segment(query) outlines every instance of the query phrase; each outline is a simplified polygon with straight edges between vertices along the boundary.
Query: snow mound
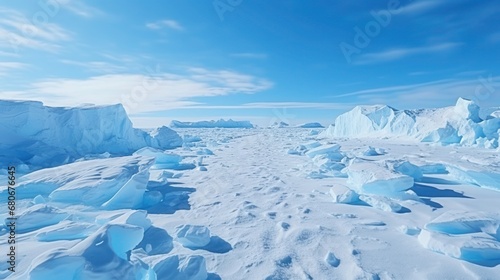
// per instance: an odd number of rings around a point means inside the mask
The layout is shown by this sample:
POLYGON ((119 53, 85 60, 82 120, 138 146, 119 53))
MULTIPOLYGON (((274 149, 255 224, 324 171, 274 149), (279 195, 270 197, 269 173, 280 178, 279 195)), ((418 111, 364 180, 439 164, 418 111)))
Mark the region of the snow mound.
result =
POLYGON ((324 128, 324 126, 317 122, 313 122, 311 123, 307 123, 299 125, 296 127, 303 128, 324 128))
POLYGON ((187 122, 183 122, 175 120, 170 123, 170 127, 175 128, 254 128, 253 124, 248 121, 235 121, 231 119, 225 120, 221 119, 216 121, 213 120, 209 121, 187 122))
POLYGON ((141 130, 134 128, 122 105, 98 106, 92 106, 69 108, 44 106, 42 102, 0 100, 0 134, 10 136, 0 138, 0 160, 18 164, 23 163, 28 164, 32 170, 46 167, 50 167, 74 161, 85 156, 108 153, 112 155, 129 155, 138 149, 147 146, 163 149, 168 149, 180 146, 179 136, 173 131, 162 128, 153 131, 151 135, 141 130))
POLYGON ((486 120, 481 119, 479 115, 480 108, 472 101, 459 98, 455 106, 433 109, 405 110, 401 111, 385 105, 359 106, 337 117, 335 125, 331 125, 319 136, 329 138, 354 138, 358 137, 373 138, 384 138, 382 137, 413 139, 418 141, 439 143, 444 145, 457 144, 468 146, 478 145, 493 148, 498 147, 498 131, 500 127, 500 119, 493 114, 486 120))

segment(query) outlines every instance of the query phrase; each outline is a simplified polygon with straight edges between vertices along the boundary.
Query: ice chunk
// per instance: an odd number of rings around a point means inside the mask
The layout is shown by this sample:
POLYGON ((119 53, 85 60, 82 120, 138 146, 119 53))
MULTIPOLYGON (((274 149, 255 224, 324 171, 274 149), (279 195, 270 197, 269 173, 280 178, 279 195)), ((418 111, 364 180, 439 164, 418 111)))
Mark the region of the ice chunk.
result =
POLYGON ((144 232, 144 236, 141 242, 137 246, 136 248, 142 248, 149 255, 168 254, 173 248, 173 238, 163 229, 151 226, 144 232))
POLYGON ((347 187, 342 185, 336 184, 330 188, 330 193, 333 198, 333 201, 339 203, 343 203, 350 204, 355 203, 359 201, 359 197, 357 193, 347 187))
POLYGON ((317 141, 312 141, 308 142, 302 145, 307 149, 311 149, 316 148, 320 146, 322 146, 320 145, 322 144, 317 141))
POLYGON ((376 148, 369 146, 362 154, 365 156, 376 156, 385 154, 385 150, 384 149, 376 148))
POLYGON ((33 204, 42 204, 46 203, 46 201, 44 197, 40 195, 38 195, 33 199, 32 203, 33 201, 33 204))
POLYGON ((210 149, 204 148, 199 150, 195 153, 198 155, 214 155, 214 154, 210 149))
POLYGON ((208 278, 208 274, 206 270, 206 263, 205 259, 201 256, 195 256, 197 255, 180 257, 177 255, 173 255, 175 256, 170 256, 162 260, 155 264, 153 268, 156 273, 158 279, 174 279, 205 280, 208 278))
POLYGON ((391 199, 383 196, 369 195, 371 196, 364 195, 360 195, 358 199, 377 209, 383 210, 384 211, 398 213, 402 211, 402 206, 391 199))
MULTIPOLYGON (((17 219, 16 224, 17 225, 16 229, 18 233, 23 233, 33 231, 47 226, 56 224, 65 219, 69 217, 69 214, 57 208, 50 206, 42 204, 39 204, 32 206, 21 213, 17 219)), ((7 218, 4 224, 8 224, 9 220, 7 218)))
POLYGON ((151 140, 152 144, 150 145, 153 147, 157 147, 161 149, 171 149, 176 148, 182 146, 183 142, 182 138, 174 131, 166 126, 161 127, 157 128, 150 132, 151 140))
POLYGON ((409 162, 405 161, 397 161, 393 162, 387 161, 388 165, 392 167, 396 172, 412 177, 415 181, 419 181, 423 178, 423 174, 419 167, 409 162))
POLYGON ((39 233, 35 236, 40 241, 45 242, 49 242, 61 240, 72 240, 83 239, 87 237, 91 234, 96 231, 96 225, 89 223, 84 223, 68 222, 64 224, 61 224, 58 228, 45 231, 39 233))
POLYGON ((483 266, 493 267, 500 264, 500 242, 493 239, 471 235, 464 235, 452 236, 427 230, 422 230, 417 238, 424 248, 455 258, 460 259, 483 266))
POLYGON ((270 128, 284 128, 289 127, 289 124, 282 121, 278 122, 275 122, 268 127, 270 128))
POLYGON ((140 274, 148 268, 135 265, 129 261, 128 253, 143 239, 144 228, 125 224, 110 224, 102 227, 96 232, 69 249, 55 249, 41 255, 33 260, 29 273, 30 279, 38 280, 49 279, 79 279, 130 279, 130 275, 140 274))
POLYGON ((306 152, 306 155, 311 158, 315 157, 317 155, 325 154, 333 157, 340 158, 339 160, 344 157, 339 153, 340 145, 336 144, 328 144, 330 145, 325 145, 314 148, 306 152))
POLYGON ((484 167, 462 166, 458 164, 452 164, 448 163, 446 165, 450 175, 454 177, 460 181, 469 183, 494 190, 500 191, 500 174, 494 170, 489 170, 484 167))
POLYGON ((101 205, 106 209, 118 209, 131 208, 133 209, 142 206, 143 198, 144 194, 146 190, 149 179, 149 172, 147 169, 133 175, 115 194, 112 198, 101 205))
POLYGON ((403 192, 413 187, 414 179, 410 176, 399 174, 390 170, 386 167, 372 162, 355 162, 347 167, 348 180, 347 181, 349 187, 361 194, 374 194, 392 196, 399 192, 403 192))
POLYGON ((194 248, 198 248, 206 246, 210 241, 210 232, 208 228, 204 226, 187 225, 184 225, 177 227, 176 232, 177 241, 185 247, 194 248))
POLYGON ((453 211, 448 211, 436 218, 425 226, 428 230, 449 234, 462 234, 484 232, 494 237, 498 240, 500 240, 499 230, 500 228, 500 213, 475 212, 453 211))
POLYGON ((157 149, 146 147, 135 152, 134 155, 140 155, 150 157, 155 157, 155 162, 152 168, 155 169, 175 169, 179 167, 183 157, 179 155, 173 153, 165 152, 157 149))
POLYGON ((326 255, 325 258, 325 262, 328 264, 333 267, 338 267, 340 263, 340 261, 334 254, 334 253, 329 251, 326 255))

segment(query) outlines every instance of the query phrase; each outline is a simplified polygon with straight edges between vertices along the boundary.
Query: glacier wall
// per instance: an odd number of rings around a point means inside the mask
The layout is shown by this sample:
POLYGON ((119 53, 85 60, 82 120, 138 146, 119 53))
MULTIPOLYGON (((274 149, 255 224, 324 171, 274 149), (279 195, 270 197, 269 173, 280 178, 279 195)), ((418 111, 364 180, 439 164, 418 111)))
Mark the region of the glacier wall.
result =
POLYGON ((338 116, 334 125, 330 125, 326 130, 321 133, 319 137, 334 138, 400 138, 415 139, 422 142, 432 142, 446 145, 453 144, 460 144, 466 146, 477 146, 489 148, 497 148, 500 129, 500 117, 495 111, 483 119, 479 116, 480 108, 471 100, 459 98, 454 106, 432 109, 404 110, 398 110, 385 105, 357 106, 350 111, 338 116))
POLYGON ((150 133, 134 128, 122 105, 98 106, 83 106, 71 108, 44 106, 42 102, 32 101, 22 101, 0 100, 0 161, 14 163, 24 163, 34 167, 49 167, 70 162, 87 155, 94 155, 106 153, 113 155, 128 155, 141 148, 147 146, 163 149, 168 149, 182 146, 182 140, 177 133, 166 127, 159 128, 150 133))

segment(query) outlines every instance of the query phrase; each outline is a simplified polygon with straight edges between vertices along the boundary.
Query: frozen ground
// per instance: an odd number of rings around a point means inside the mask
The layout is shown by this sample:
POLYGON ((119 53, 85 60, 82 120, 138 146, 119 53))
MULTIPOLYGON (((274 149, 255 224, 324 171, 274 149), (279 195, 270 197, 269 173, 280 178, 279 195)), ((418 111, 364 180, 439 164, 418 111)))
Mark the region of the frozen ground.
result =
POLYGON ((496 150, 461 147, 369 140, 314 139, 310 129, 281 128, 271 129, 177 129, 186 141, 184 147, 169 151, 180 156, 156 155, 156 162, 149 160, 153 152, 138 152, 136 156, 100 159, 63 166, 56 170, 41 170, 21 178, 18 189, 19 224, 24 226, 18 234, 18 272, 11 274, 6 270, 6 257, 2 255, 2 276, 11 279, 48 279, 53 276, 83 275, 91 279, 243 279, 497 279, 500 274, 500 219, 497 205, 500 198, 498 190, 499 156, 496 150), (156 169, 167 163, 172 164, 166 169, 156 169), (349 177, 341 172, 344 166, 349 177))
MULTIPOLYGON (((20 143, 0 143, 0 151, 8 148, 21 156, 16 158, 16 272, 11 273, 6 253, 0 254, 0 279, 196 279, 466 279, 497 279, 500 274, 500 159, 498 144, 499 121, 494 113, 485 119, 475 116, 476 106, 460 99, 454 107, 423 112, 410 122, 411 114, 380 106, 359 107, 349 113, 359 125, 357 131, 348 131, 348 124, 341 117, 336 126, 322 130, 278 125, 272 128, 177 128, 173 131, 165 126, 149 133, 133 129, 120 106, 76 109, 41 107, 40 103, 17 103, 25 109, 23 120, 29 129, 20 129, 18 134, 36 155, 38 146, 44 148, 34 161, 20 143), (119 111, 121 126, 96 131, 95 135, 77 135, 58 141, 50 141, 67 128, 36 121, 36 113, 47 112, 55 123, 78 124, 79 109, 87 113, 111 115, 119 111), (450 117, 451 122, 433 125, 428 117, 437 112, 450 117), (119 146, 129 135, 134 141, 122 151, 119 146), (340 132, 356 133, 357 138, 337 138, 340 132), (71 157, 61 158, 63 149, 72 152, 71 157), (401 126, 411 132, 400 138, 401 126), (101 150, 102 145, 114 146, 117 150, 101 150), (90 144, 82 150, 78 143, 85 140, 90 144), (372 136, 387 130, 384 138, 372 136)), ((7 211, 1 211, 0 246, 7 249, 10 232, 7 211)), ((7 185, 1 183, 0 197, 8 197, 7 185)), ((0 182, 7 182, 7 170, 0 169, 0 182)), ((90 123, 83 123, 81 129, 85 132, 90 123)), ((5 110, 6 119, 15 116, 5 110)), ((5 199, 0 207, 8 209, 5 199)))

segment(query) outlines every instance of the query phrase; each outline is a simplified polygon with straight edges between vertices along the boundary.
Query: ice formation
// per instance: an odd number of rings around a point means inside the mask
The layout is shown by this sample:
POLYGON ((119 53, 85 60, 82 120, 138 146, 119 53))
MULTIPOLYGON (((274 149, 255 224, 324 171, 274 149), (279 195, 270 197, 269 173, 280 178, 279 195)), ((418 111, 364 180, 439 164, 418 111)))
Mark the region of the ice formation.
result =
POLYGON ((31 101, 22 101, 0 100, 0 118, 3 122, 0 126, 0 134, 11 136, 0 138, 0 160, 18 164, 23 163, 28 164, 32 170, 43 167, 51 167, 70 162, 85 156, 107 153, 114 155, 129 155, 138 149, 147 146, 162 149, 169 149, 182 146, 182 139, 171 129, 164 127, 154 130, 149 134, 144 131, 134 128, 122 105, 76 107, 70 108, 44 106, 41 102, 31 101))
POLYGON ((354 137, 379 138, 383 137, 415 139, 422 142, 433 142, 445 145, 452 144, 460 144, 466 146, 475 145, 492 148, 498 147, 498 141, 500 125, 500 119, 494 112, 484 120, 479 117, 480 108, 472 101, 459 98, 455 106, 433 109, 405 110, 398 110, 385 105, 359 106, 337 117, 335 125, 331 125, 320 135, 329 138, 347 138, 354 137))

